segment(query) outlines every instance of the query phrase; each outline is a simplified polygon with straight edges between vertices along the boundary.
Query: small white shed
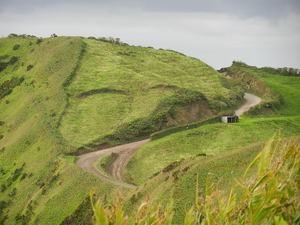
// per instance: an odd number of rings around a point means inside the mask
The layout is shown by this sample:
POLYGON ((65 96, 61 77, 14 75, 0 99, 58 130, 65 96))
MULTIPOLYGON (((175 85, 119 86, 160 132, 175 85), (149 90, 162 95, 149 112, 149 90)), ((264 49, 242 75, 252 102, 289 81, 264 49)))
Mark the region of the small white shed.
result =
POLYGON ((237 123, 239 121, 239 117, 235 115, 225 115, 227 116, 222 116, 221 119, 222 122, 225 123, 237 123))

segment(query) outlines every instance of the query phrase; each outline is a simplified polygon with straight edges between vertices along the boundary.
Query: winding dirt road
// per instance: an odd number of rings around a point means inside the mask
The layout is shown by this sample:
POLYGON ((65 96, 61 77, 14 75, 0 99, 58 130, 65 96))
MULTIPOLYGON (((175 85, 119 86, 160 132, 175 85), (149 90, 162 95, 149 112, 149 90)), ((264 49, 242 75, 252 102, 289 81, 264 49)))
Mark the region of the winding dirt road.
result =
MULTIPOLYGON (((82 169, 97 176, 104 181, 111 183, 115 185, 122 186, 129 188, 134 188, 134 185, 128 184, 123 181, 123 176, 122 172, 131 158, 134 152, 140 147, 146 143, 150 141, 150 139, 146 139, 141 141, 131 143, 109 148, 88 153, 80 155, 76 163, 82 169), (118 155, 117 159, 113 162, 109 172, 112 177, 107 176, 96 168, 95 163, 102 157, 112 153, 117 153, 118 155)), ((246 93, 244 97, 246 101, 240 108, 235 111, 236 116, 240 116, 246 112, 252 107, 260 103, 262 99, 252 94, 246 93)))
POLYGON ((246 101, 240 108, 235 111, 235 113, 237 116, 241 116, 244 113, 248 111, 249 111, 249 109, 257 105, 261 102, 261 98, 252 94, 248 93, 245 93, 244 98, 246 101))
POLYGON ((136 186, 122 182, 122 173, 123 169, 127 164, 134 152, 141 146, 151 140, 149 138, 144 140, 140 141, 122 145, 92 152, 84 154, 79 156, 79 158, 76 163, 80 168, 97 176, 104 181, 111 183, 115 185, 122 186, 130 188, 134 188, 136 186), (111 169, 111 175, 120 181, 117 181, 111 178, 102 173, 96 168, 95 164, 97 160, 104 156, 111 154, 112 153, 117 153, 118 157, 113 163, 111 169))

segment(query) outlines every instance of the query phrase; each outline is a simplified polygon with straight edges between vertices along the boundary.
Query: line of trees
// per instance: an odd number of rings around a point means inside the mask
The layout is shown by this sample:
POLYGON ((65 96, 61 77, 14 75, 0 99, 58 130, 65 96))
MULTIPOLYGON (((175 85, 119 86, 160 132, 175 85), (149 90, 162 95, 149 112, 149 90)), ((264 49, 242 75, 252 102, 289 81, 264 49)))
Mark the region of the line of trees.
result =
POLYGON ((278 74, 286 76, 300 76, 300 69, 287 67, 281 68, 277 68, 277 69, 269 67, 263 67, 260 69, 266 72, 274 74, 278 74))

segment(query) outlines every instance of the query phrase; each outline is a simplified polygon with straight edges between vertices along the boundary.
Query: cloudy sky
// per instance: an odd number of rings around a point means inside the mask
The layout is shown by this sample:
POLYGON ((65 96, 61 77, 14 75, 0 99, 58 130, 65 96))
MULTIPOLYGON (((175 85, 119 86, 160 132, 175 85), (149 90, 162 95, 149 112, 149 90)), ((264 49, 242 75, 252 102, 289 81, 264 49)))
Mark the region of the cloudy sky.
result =
POLYGON ((217 69, 231 64, 232 60, 240 60, 252 65, 263 66, 284 67, 284 66, 300 68, 300 0, 125 0, 0 0, 0 36, 6 36, 10 33, 23 33, 46 37, 53 33, 60 35, 98 36, 107 36, 120 37, 122 41, 135 45, 152 46, 156 48, 173 49, 202 60, 217 69))

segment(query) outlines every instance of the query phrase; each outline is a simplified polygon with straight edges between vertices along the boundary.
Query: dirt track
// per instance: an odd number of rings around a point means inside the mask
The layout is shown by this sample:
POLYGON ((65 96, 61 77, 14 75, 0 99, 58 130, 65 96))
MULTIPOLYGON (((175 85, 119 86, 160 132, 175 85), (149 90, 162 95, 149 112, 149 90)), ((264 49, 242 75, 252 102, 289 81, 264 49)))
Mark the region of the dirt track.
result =
MULTIPOLYGON (((79 156, 79 158, 76 163, 79 167, 88 172, 92 173, 97 176, 104 181, 111 183, 115 185, 122 186, 130 188, 134 188, 136 186, 128 184, 123 181, 123 176, 122 172, 131 158, 134 152, 140 147, 146 143, 150 141, 150 139, 146 139, 141 141, 135 142, 101 150, 96 151, 84 154, 79 156), (109 173, 113 178, 107 176, 98 170, 94 164, 95 164, 98 159, 104 156, 111 154, 113 152, 118 154, 117 159, 113 163, 110 169, 109 173), (112 178, 118 179, 116 180, 112 178)), ((235 111, 236 116, 240 116, 246 112, 252 107, 260 103, 262 99, 252 94, 246 93, 244 97, 246 101, 240 108, 235 111)))
POLYGON ((104 181, 111 183, 115 185, 122 186, 130 188, 134 188, 136 186, 122 182, 122 169, 126 166, 132 155, 134 151, 144 144, 148 142, 150 139, 139 141, 114 147, 96 151, 84 154, 79 156, 79 158, 76 163, 79 167, 89 172, 94 174, 104 181), (121 181, 117 181, 107 176, 99 171, 94 164, 95 164, 98 159, 104 156, 111 154, 113 152, 118 154, 118 158, 113 162, 111 171, 111 175, 121 181))
POLYGON ((244 98, 246 100, 245 104, 243 104, 240 108, 235 111, 235 113, 237 116, 241 116, 242 114, 246 112, 252 107, 260 103, 261 102, 261 98, 252 94, 248 93, 245 93, 244 98))

